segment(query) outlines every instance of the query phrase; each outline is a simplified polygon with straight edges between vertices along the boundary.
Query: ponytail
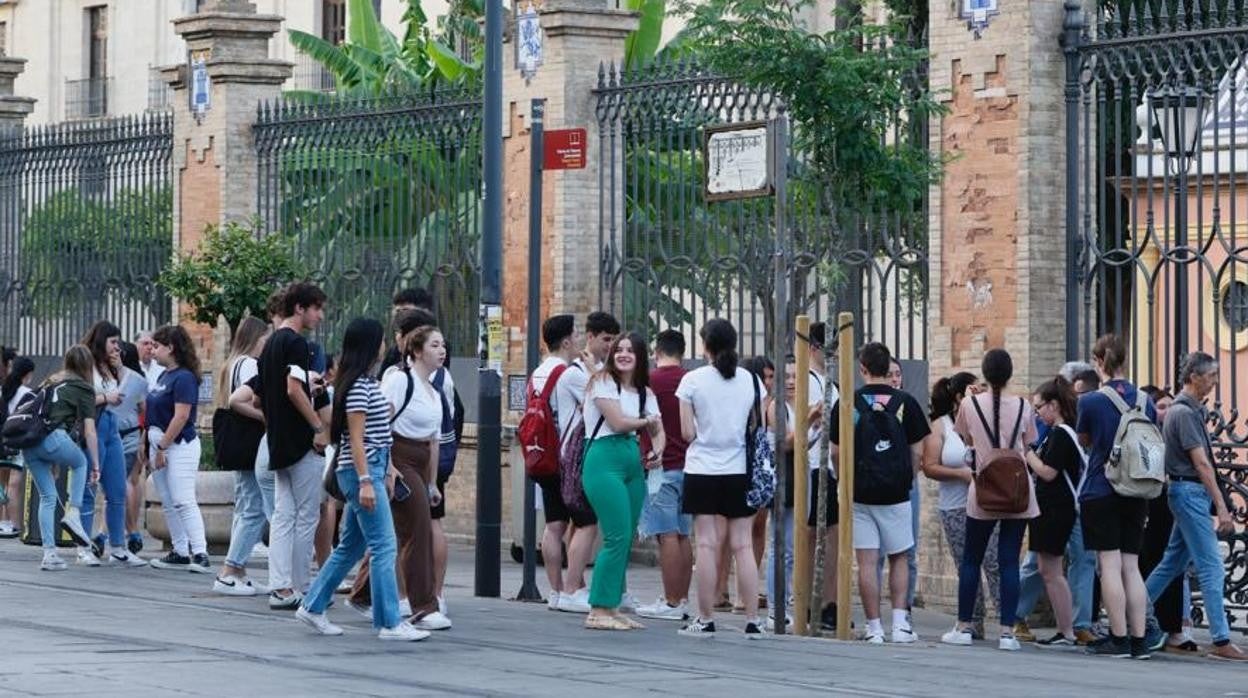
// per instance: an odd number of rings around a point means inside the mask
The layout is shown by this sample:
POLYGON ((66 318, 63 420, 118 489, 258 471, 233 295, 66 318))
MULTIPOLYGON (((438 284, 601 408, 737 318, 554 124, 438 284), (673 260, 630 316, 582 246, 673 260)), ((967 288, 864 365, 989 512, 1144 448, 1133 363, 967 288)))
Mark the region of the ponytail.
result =
POLYGON ((712 319, 702 327, 700 333, 707 354, 713 357, 712 364, 725 380, 730 380, 735 377, 739 359, 736 349, 737 341, 737 334, 735 328, 726 319, 712 319))
POLYGON ((982 363, 982 374, 991 387, 996 432, 999 436, 1001 432, 1000 419, 1000 411, 1001 393, 1012 377, 1013 368, 1012 359, 1009 353, 1003 349, 992 349, 985 354, 982 363))
POLYGON ((738 363, 738 357, 736 351, 729 349, 721 352, 714 357, 713 365, 723 378, 727 379, 731 379, 735 376, 738 363))

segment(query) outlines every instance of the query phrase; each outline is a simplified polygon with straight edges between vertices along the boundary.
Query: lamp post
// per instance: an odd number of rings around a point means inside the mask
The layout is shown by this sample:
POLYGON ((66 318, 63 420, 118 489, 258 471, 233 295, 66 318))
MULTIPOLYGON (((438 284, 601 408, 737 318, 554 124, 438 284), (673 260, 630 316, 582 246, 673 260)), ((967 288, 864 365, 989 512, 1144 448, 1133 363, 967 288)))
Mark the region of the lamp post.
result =
POLYGON ((1192 161, 1199 149, 1201 131, 1210 99, 1202 89, 1188 86, 1167 86, 1152 93, 1150 99, 1153 118, 1160 130, 1160 137, 1167 156, 1167 164, 1173 164, 1176 176, 1174 229, 1172 249, 1183 252, 1181 258, 1176 256, 1176 267, 1174 291, 1174 358, 1177 365, 1188 352, 1188 279, 1187 264, 1190 259, 1188 250, 1187 219, 1188 191, 1187 175, 1192 161))

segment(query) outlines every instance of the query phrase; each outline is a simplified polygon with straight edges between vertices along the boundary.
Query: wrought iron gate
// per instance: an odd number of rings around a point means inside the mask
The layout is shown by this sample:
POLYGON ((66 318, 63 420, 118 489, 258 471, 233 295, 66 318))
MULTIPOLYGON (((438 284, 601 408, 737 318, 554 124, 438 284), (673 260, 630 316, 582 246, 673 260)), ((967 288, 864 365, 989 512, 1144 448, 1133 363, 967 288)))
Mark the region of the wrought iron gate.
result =
POLYGON ((1067 0, 1063 45, 1067 59, 1067 146, 1068 358, 1084 359, 1097 335, 1112 332, 1127 338, 1130 380, 1175 391, 1177 361, 1188 352, 1199 350, 1217 356, 1223 368, 1210 422, 1220 479, 1233 504, 1237 532, 1226 540, 1226 600, 1233 627, 1248 629, 1248 467, 1245 463, 1248 427, 1241 415, 1248 390, 1248 104, 1248 10, 1241 1, 1175 2, 1156 0, 1099 1, 1097 10, 1086 16, 1078 1, 1067 0))
MULTIPOLYGON (((773 199, 708 202, 703 197, 702 137, 705 126, 763 120, 775 115, 780 106, 776 97, 711 73, 691 62, 660 62, 635 71, 603 66, 596 92, 600 158, 599 185, 600 303, 629 327, 651 332, 673 326, 692 338, 706 319, 729 318, 739 330, 743 354, 764 354, 773 320, 773 199)), ((862 341, 884 341, 903 359, 927 359, 927 240, 925 215, 901 216, 895 210, 834 222, 804 167, 804 154, 790 151, 788 180, 789 295, 792 310, 825 319, 835 310, 852 310, 859 316, 862 341)), ((908 124, 899 116, 890 138, 926 138, 926 124, 908 124)), ((690 356, 698 354, 696 342, 689 342, 690 356)))

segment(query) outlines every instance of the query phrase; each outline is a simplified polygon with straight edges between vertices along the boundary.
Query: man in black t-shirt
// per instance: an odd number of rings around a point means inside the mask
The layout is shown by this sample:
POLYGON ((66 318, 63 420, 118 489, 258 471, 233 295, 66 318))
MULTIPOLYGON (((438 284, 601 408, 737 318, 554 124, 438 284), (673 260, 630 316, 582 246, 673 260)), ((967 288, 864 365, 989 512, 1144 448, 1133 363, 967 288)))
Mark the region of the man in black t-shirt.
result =
POLYGON ((323 423, 314 406, 310 346, 302 334, 316 329, 323 317, 326 296, 317 286, 296 282, 284 292, 282 325, 269 339, 259 361, 259 374, 262 386, 260 397, 265 418, 270 469, 275 476, 275 499, 270 535, 270 608, 295 610, 302 599, 301 593, 308 584, 321 498, 321 480, 324 451, 329 442, 328 425, 323 423))

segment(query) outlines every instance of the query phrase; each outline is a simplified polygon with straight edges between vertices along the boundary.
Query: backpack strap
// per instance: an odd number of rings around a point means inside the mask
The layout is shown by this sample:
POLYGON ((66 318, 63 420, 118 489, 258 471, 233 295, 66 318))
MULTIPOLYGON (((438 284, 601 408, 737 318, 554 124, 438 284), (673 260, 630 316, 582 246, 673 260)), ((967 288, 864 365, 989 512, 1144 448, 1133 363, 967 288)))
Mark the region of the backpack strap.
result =
POLYGON ((972 395, 971 401, 980 420, 986 432, 993 441, 993 447, 997 449, 1001 448, 1000 443, 1000 436, 999 432, 995 432, 989 424, 981 407, 976 397, 972 395))
MULTIPOLYGON (((1101 387, 1098 392, 1108 397, 1118 411, 1124 415, 1132 409, 1125 401, 1121 395, 1111 386, 1106 385, 1101 387)), ((1137 403, 1143 395, 1143 391, 1137 391, 1137 403)))
POLYGON ((393 425, 402 412, 408 407, 414 395, 415 385, 415 381, 409 367, 402 369, 407 377, 407 385, 404 400, 401 406, 394 413, 390 418, 389 424, 393 425))
POLYGON ((1012 449, 1019 436, 1022 421, 1022 417, 1025 410, 1025 402, 1024 398, 1020 397, 1019 400, 1020 405, 1019 410, 1011 439, 1007 447, 1012 449))
POLYGON ((238 387, 239 378, 241 371, 241 365, 246 357, 239 357, 235 362, 231 381, 230 392, 232 393, 239 388, 238 387))
MULTIPOLYGON (((548 403, 557 387, 558 381, 563 374, 570 366, 565 364, 555 368, 551 373, 546 382, 540 395, 541 401, 548 403)), ((434 385, 438 388, 441 392, 441 385, 434 385)), ((530 389, 532 389, 532 381, 530 378, 530 389)))
POLYGON ((1069 424, 1063 423, 1057 427, 1068 435, 1075 447, 1076 451, 1079 455, 1083 466, 1080 471, 1079 480, 1077 486, 1072 482, 1068 473, 1063 470, 1063 475, 1071 491, 1077 506, 1078 500, 1086 479, 1088 457, 1079 441, 1075 431, 1069 424))

